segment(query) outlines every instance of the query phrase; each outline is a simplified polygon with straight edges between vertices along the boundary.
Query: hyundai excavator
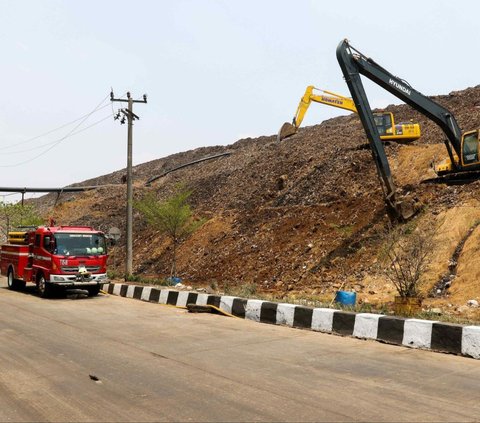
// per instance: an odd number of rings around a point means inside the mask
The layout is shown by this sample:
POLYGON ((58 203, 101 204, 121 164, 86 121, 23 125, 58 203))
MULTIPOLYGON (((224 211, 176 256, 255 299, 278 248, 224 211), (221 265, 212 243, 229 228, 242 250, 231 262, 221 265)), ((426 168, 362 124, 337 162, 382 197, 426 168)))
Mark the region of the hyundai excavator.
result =
POLYGON ((415 207, 407 201, 397 198, 397 194, 384 148, 376 128, 376 123, 365 92, 360 75, 366 77, 412 107, 437 124, 447 137, 444 141, 448 154, 448 158, 434 168, 438 176, 452 178, 478 177, 480 169, 479 150, 479 129, 462 132, 454 116, 450 111, 433 100, 417 91, 404 80, 392 74, 373 60, 352 47, 346 39, 339 43, 336 52, 336 56, 370 144, 372 154, 383 189, 388 212, 393 219, 401 221, 410 218, 415 212, 415 207))
MULTIPOLYGON (((337 94, 333 92, 319 89, 313 86, 307 86, 305 93, 301 99, 295 115, 291 124, 287 122, 283 124, 277 136, 277 140, 280 141, 295 134, 300 126, 309 107, 312 101, 318 103, 324 104, 357 113, 354 101, 350 98, 337 94), (319 95, 314 93, 314 90, 323 93, 319 95)), ((381 139, 384 141, 409 142, 420 138, 420 127, 418 123, 400 123, 396 124, 392 113, 388 112, 374 112, 375 123, 381 139)))

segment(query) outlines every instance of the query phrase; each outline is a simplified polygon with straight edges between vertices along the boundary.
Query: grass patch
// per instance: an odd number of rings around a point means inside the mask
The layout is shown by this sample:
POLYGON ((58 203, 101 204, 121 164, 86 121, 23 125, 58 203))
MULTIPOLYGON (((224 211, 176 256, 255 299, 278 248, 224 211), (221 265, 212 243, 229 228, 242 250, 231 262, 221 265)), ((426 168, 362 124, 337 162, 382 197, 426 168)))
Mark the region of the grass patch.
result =
MULTIPOLYGON (((251 298, 255 297, 257 299, 263 299, 258 297, 263 295, 257 293, 257 284, 253 283, 248 283, 236 286, 232 286, 228 285, 224 287, 224 295, 234 296, 244 298, 251 298)), ((218 290, 218 285, 216 291, 221 294, 218 290)), ((213 288, 212 283, 211 286, 213 288)))
POLYGON ((135 284, 150 286, 150 285, 157 286, 166 286, 170 287, 175 285, 170 279, 165 278, 161 278, 149 276, 145 276, 137 275, 133 274, 126 277, 124 274, 118 274, 114 272, 108 272, 108 278, 113 282, 121 280, 121 281, 130 282, 137 283, 135 284))
POLYGON ((346 237, 348 237, 352 235, 354 231, 354 225, 340 225, 332 223, 331 222, 328 226, 335 231, 338 235, 346 237))

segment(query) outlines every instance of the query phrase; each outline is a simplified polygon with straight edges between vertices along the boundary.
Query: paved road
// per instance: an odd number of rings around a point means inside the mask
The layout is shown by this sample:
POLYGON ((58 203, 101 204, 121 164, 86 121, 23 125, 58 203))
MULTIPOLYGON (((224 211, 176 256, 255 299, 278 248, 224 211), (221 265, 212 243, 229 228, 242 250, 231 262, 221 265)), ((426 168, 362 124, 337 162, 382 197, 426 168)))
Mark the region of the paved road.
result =
POLYGON ((189 314, 183 310, 112 296, 101 295, 95 298, 76 300, 64 298, 45 300, 29 293, 13 292, 1 287, 0 295, 0 421, 312 421, 480 421, 480 363, 472 359, 417 350, 348 338, 206 314, 189 314))

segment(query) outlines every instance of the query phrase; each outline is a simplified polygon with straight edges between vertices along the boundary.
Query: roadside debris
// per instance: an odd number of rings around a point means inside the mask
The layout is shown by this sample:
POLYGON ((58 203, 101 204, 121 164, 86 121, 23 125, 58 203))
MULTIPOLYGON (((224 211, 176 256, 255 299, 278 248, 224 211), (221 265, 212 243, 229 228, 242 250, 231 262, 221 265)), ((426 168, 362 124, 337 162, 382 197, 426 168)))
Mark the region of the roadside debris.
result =
POLYGON ((89 294, 87 290, 81 289, 70 289, 66 291, 66 297, 69 299, 77 299, 88 298, 89 294))
POLYGON ((97 383, 97 384, 101 384, 102 382, 97 376, 93 374, 89 374, 89 378, 97 383))

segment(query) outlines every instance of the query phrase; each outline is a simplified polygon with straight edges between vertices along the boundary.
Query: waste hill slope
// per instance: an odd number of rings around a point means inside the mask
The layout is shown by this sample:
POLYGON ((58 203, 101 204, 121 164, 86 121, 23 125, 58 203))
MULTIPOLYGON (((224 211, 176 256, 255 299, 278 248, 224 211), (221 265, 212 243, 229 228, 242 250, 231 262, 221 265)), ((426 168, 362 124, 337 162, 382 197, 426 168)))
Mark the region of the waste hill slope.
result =
MULTIPOLYGON (((209 284, 226 287, 255 284, 257 290, 284 295, 299 292, 310 295, 326 295, 341 287, 357 290, 368 301, 382 301, 394 292, 377 268, 383 229, 388 222, 374 163, 358 115, 353 114, 327 120, 318 125, 301 128, 297 134, 278 143, 274 135, 240 140, 231 145, 200 148, 134 166, 135 198, 139 199, 148 192, 154 192, 160 200, 168 198, 182 182, 193 190, 191 203, 196 213, 209 220, 179 248, 178 262, 181 277, 190 284, 209 284), (170 172, 145 188, 145 182, 183 164, 223 153, 231 154, 170 172)), ((424 206, 424 211, 416 220, 419 225, 438 223, 442 227, 426 280, 430 290, 449 270, 449 260, 475 220, 480 219, 479 204, 480 182, 453 186, 420 183, 434 176, 430 164, 445 157, 444 135, 436 125, 406 105, 387 107, 395 114, 397 121, 415 120, 421 123, 422 139, 408 145, 388 144, 386 150, 399 190, 415 196, 424 206)), ((78 194, 48 195, 36 200, 46 214, 54 214, 62 224, 89 224, 106 231, 113 226, 124 229, 126 185, 121 182, 126 170, 119 171, 83 182, 79 185, 110 185, 97 190, 78 194)), ((168 276, 170 268, 171 249, 167 240, 147 226, 139 214, 134 214, 134 271, 145 275, 168 276)), ((453 112, 463 129, 480 128, 480 86, 434 98, 453 112)), ((467 287, 479 273, 468 273, 471 267, 461 259, 478 260, 478 243, 466 241, 459 254, 455 280, 467 287)), ((116 265, 121 272, 124 254, 124 237, 113 252, 116 265)), ((468 239, 478 239, 480 231, 477 227, 468 239)))

